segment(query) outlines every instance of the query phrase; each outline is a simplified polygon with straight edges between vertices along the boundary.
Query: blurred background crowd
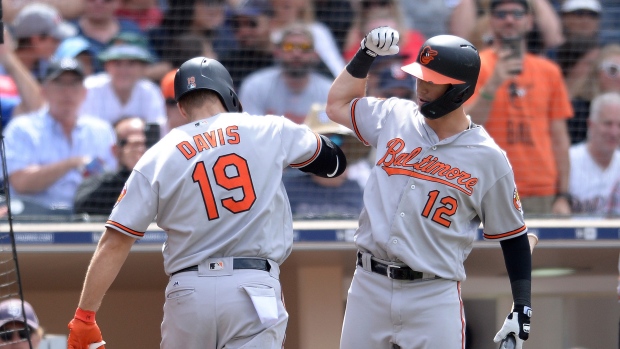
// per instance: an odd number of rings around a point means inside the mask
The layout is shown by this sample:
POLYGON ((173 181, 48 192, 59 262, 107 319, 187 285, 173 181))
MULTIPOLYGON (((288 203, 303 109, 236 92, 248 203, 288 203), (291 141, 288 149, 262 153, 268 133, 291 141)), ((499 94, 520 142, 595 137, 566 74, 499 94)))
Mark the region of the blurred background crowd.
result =
POLYGON ((174 72, 183 61, 199 55, 217 59, 230 71, 244 109, 248 114, 278 114, 325 134, 344 149, 350 163, 345 177, 326 180, 291 170, 285 174, 285 183, 296 219, 357 218, 361 209, 362 190, 374 161, 371 149, 362 145, 352 132, 331 123, 324 113, 329 86, 358 48, 367 31, 385 25, 399 29, 401 53, 377 59, 368 78, 368 95, 383 98, 414 98, 416 81, 399 67, 415 60, 422 43, 432 35, 453 34, 469 39, 483 54, 481 80, 469 111, 474 122, 482 124, 505 150, 514 168, 526 216, 561 215, 609 217, 620 213, 620 17, 620 0, 514 0, 493 8, 490 0, 45 0, 33 1, 3 0, 4 44, 0 45, 0 98, 2 134, 5 138, 12 213, 17 217, 54 216, 64 220, 107 217, 133 166, 150 145, 184 122, 176 107, 173 90, 174 72), (525 43, 519 57, 523 70, 502 77, 502 51, 514 36, 525 43))

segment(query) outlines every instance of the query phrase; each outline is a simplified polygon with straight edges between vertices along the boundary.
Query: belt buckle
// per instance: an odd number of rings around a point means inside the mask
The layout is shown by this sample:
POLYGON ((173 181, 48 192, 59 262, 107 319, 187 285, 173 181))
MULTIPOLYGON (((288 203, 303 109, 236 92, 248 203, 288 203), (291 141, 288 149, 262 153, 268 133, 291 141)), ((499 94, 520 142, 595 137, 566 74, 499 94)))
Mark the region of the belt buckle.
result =
POLYGON ((403 268, 402 267, 397 265, 387 265, 387 274, 386 276, 390 279, 396 279, 394 273, 395 270, 399 270, 403 268))

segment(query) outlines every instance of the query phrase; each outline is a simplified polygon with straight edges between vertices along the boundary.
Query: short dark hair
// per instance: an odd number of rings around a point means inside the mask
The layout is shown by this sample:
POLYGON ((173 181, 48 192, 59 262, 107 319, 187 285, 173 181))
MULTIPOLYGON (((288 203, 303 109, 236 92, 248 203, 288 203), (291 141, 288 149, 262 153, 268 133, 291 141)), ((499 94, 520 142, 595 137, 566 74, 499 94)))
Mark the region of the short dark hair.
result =
POLYGON ((206 103, 211 103, 216 100, 223 104, 224 104, 221 100, 219 95, 215 92, 207 89, 195 89, 197 90, 190 91, 181 96, 178 102, 183 108, 189 111, 200 108, 206 103))
POLYGON ((530 12, 530 9, 529 0, 491 0, 490 5, 490 10, 492 11, 498 6, 501 4, 506 3, 514 3, 521 4, 524 8, 526 12, 530 12))

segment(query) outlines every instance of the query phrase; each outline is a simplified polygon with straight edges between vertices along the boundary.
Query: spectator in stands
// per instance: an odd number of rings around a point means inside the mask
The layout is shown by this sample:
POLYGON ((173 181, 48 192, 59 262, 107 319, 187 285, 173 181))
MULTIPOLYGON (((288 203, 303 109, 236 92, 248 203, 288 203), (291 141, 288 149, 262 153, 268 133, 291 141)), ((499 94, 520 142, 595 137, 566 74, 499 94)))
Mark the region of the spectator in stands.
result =
POLYGON ((320 64, 316 70, 333 79, 341 72, 345 65, 341 52, 331 31, 325 24, 317 21, 314 17, 314 7, 313 0, 270 0, 273 15, 271 19, 271 40, 274 44, 280 42, 285 28, 292 24, 299 22, 303 23, 308 26, 314 39, 313 44, 320 59, 320 64))
POLYGON ((5 73, 0 76, 0 103, 2 122, 2 131, 12 116, 33 112, 42 108, 44 104, 44 100, 41 91, 41 87, 30 72, 17 56, 14 51, 15 45, 9 33, 5 29, 4 34, 4 42, 0 47, 0 63, 5 73))
POLYGON ((340 51, 343 50, 347 33, 353 23, 354 13, 350 0, 314 0, 315 17, 316 21, 323 23, 329 28, 333 35, 337 46, 340 51))
MULTIPOLYGON (((64 0, 37 0, 37 2, 46 4, 55 7, 62 17, 68 20, 72 20, 78 17, 83 13, 85 0, 72 0, 68 1, 64 0)), ((11 23, 18 14, 20 10, 32 3, 32 1, 16 0, 2 0, 2 6, 3 18, 5 23, 11 23)))
POLYGON ((144 71, 148 63, 152 61, 150 54, 143 47, 129 44, 118 44, 110 46, 99 55, 99 59, 104 62, 105 72, 88 77, 84 82, 88 92, 84 102, 81 107, 81 113, 98 117, 112 124, 125 115, 131 115, 143 118, 145 122, 163 124, 165 120, 165 112, 164 99, 158 86, 144 77, 144 71))
POLYGON ((219 58, 235 46, 234 36, 232 31, 225 21, 226 15, 226 0, 169 0, 169 10, 165 14, 160 26, 149 31, 149 38, 158 56, 163 58, 166 54, 166 50, 175 50, 174 41, 181 35, 187 33, 192 33, 204 37, 213 45, 213 49, 217 54, 219 58))
POLYGON ((101 215, 107 217, 111 212, 122 190, 125 183, 137 162, 145 152, 147 148, 146 145, 145 124, 142 119, 135 117, 123 117, 114 124, 114 128, 116 136, 116 144, 113 146, 112 151, 118 162, 117 170, 112 171, 108 171, 98 176, 92 176, 84 180, 78 188, 75 196, 74 209, 74 213, 86 213, 92 215, 101 215))
MULTIPOLYGON (((92 52, 95 57, 100 53, 107 48, 111 40, 115 38, 119 33, 130 32, 145 35, 141 30, 137 24, 132 21, 118 18, 114 13, 119 7, 121 0, 86 0, 83 14, 75 22, 78 28, 79 34, 88 40, 92 52)), ((100 61, 94 60, 94 68, 96 73, 103 72, 103 67, 100 61)))
POLYGON ((163 18, 163 13, 158 4, 158 0, 121 0, 120 6, 116 9, 115 14, 118 18, 123 19, 130 20, 136 23, 144 33, 160 25, 163 18))
MULTIPOLYGON (((527 34, 527 51, 531 53, 542 54, 557 47, 565 41, 562 32, 562 27, 559 14, 548 0, 525 0, 532 9, 530 13, 533 17, 531 28, 527 34)), ((496 1, 492 0, 480 0, 482 15, 479 16, 472 34, 472 38, 471 42, 477 47, 481 49, 491 46, 494 39, 493 31, 490 27, 492 16, 487 9, 496 1)))
POLYGON ((600 13, 602 9, 599 0, 568 0, 562 4, 561 11, 562 26, 566 41, 556 49, 555 56, 555 60, 560 66, 564 75, 570 95, 574 96, 575 91, 582 83, 587 74, 588 69, 598 53, 599 44, 598 39, 600 28, 600 13))
MULTIPOLYGON (((468 38, 473 30, 476 23, 476 0, 454 0, 450 1, 444 0, 436 1, 414 0, 408 0, 406 1, 398 1, 400 8, 400 12, 405 19, 407 19, 406 26, 411 29, 420 32, 424 37, 429 38, 433 36, 444 34, 453 34, 464 38, 468 38)), ((386 3, 390 0, 383 0, 382 2, 386 3)))
MULTIPOLYGON (((592 102, 590 116, 588 123, 588 133, 586 142, 580 143, 570 147, 570 158, 571 172, 569 190, 572 197, 572 212, 591 215, 607 215, 612 205, 612 193, 613 187, 620 179, 620 92, 610 92, 597 96, 592 102)), ((620 211, 620 201, 616 210, 620 211)))
POLYGON ((12 349, 39 349, 43 334, 43 330, 39 323, 39 320, 31 304, 23 300, 23 308, 21 299, 13 298, 9 298, 0 302, 0 347, 4 347, 12 349))
POLYGON ((475 94, 467 103, 467 111, 475 123, 483 125, 501 148, 505 150, 514 170, 516 182, 525 214, 570 214, 570 203, 568 194, 569 166, 568 148, 570 143, 566 123, 573 113, 568 95, 558 66, 546 58, 525 52, 525 35, 532 26, 533 18, 529 4, 526 0, 492 0, 490 27, 494 35, 493 46, 480 52, 482 64, 475 94), (513 47, 506 47, 501 43, 507 41, 519 44, 513 47))
POLYGON ((344 50, 345 59, 350 60, 359 49, 361 40, 373 29, 382 26, 388 26, 398 30, 400 37, 399 41, 400 55, 406 58, 403 64, 406 65, 414 62, 421 46, 425 40, 424 36, 419 31, 408 28, 405 22, 401 11, 396 0, 362 0, 360 3, 360 9, 357 13, 352 26, 348 32, 344 50))
POLYGON ((40 81, 43 77, 49 60, 62 40, 68 37, 76 35, 77 31, 72 25, 62 20, 57 10, 53 7, 49 5, 41 3, 33 3, 22 8, 11 24, 10 28, 17 43, 16 54, 20 60, 33 74, 40 81))
POLYGON ((415 79, 412 75, 405 73, 400 67, 403 65, 393 65, 393 66, 385 68, 379 73, 378 84, 378 90, 376 94, 371 94, 381 98, 391 98, 393 97, 412 100, 415 98, 415 79))
MULTIPOLYGON (((299 219, 309 219, 316 218, 327 219, 331 218, 348 219, 354 219, 358 218, 363 206, 363 191, 356 181, 348 176, 350 169, 347 164, 347 168, 341 176, 330 178, 322 178, 315 175, 296 172, 283 177, 283 181, 291 206, 293 217, 299 219)), ((323 103, 322 108, 315 108, 306 118, 305 124, 315 132, 326 136, 342 149, 347 158, 348 163, 359 155, 352 153, 354 143, 361 144, 354 135, 352 131, 330 120, 325 113, 323 103), (348 137, 349 141, 345 142, 348 137)))
POLYGON ((620 92, 620 44, 608 44, 601 48, 596 56, 585 69, 588 71, 578 81, 574 82, 574 94, 572 98, 572 102, 575 113, 574 120, 570 120, 569 127, 572 142, 577 143, 585 140, 591 100, 599 94, 613 91, 620 92))
POLYGON ((183 117, 178 107, 175 99, 174 90, 174 80, 176 73, 176 69, 166 74, 160 83, 160 87, 163 95, 165 99, 166 107, 166 115, 167 117, 165 126, 163 131, 162 136, 168 133, 172 129, 185 124, 188 122, 186 118, 183 117))
POLYGON ((79 61, 83 68, 85 75, 88 76, 94 73, 94 61, 96 58, 90 48, 90 42, 81 36, 73 36, 62 41, 56 50, 52 58, 52 59, 57 60, 64 58, 73 58, 79 61))
POLYGON ((247 0, 231 10, 230 19, 231 26, 234 32, 234 36, 237 46, 226 54, 220 57, 220 61, 229 71, 233 80, 234 85, 239 89, 243 80, 251 73, 274 64, 273 50, 270 35, 270 25, 271 11, 268 0, 247 0))
POLYGON ((333 81, 314 71, 318 58, 315 49, 312 33, 305 24, 298 23, 290 26, 284 30, 281 40, 274 50, 274 55, 279 63, 278 65, 260 70, 248 76, 241 86, 239 93, 239 97, 244 110, 250 114, 261 115, 269 114, 282 115, 299 124, 303 123, 313 103, 326 103, 328 91, 333 81))
POLYGON ((207 37, 193 33, 188 32, 176 37, 172 42, 173 49, 165 51, 162 57, 162 61, 166 63, 167 68, 166 73, 171 69, 177 69, 182 63, 191 58, 200 56, 209 58, 218 59, 217 53, 215 51, 211 42, 207 37))
POLYGON ((107 168, 114 169, 117 164, 111 152, 115 139, 111 124, 79 113, 79 108, 86 95, 86 90, 83 85, 84 73, 79 63, 75 59, 66 58, 59 61, 50 62, 43 84, 43 95, 49 104, 47 110, 32 115, 12 119, 4 132, 6 147, 7 168, 10 181, 11 197, 28 202, 32 202, 47 209, 51 213, 58 212, 62 213, 71 212, 76 189, 84 177, 107 168))

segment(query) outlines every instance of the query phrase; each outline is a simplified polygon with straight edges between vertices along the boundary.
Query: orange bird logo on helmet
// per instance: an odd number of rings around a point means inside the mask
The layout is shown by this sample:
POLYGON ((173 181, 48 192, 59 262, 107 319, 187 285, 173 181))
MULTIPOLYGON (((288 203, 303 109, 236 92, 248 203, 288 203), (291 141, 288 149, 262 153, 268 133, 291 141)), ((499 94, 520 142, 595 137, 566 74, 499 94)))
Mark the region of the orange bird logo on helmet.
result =
POLYGON ((425 46, 420 54, 420 63, 424 65, 426 65, 431 62, 438 53, 435 49, 434 51, 430 46, 425 46))

